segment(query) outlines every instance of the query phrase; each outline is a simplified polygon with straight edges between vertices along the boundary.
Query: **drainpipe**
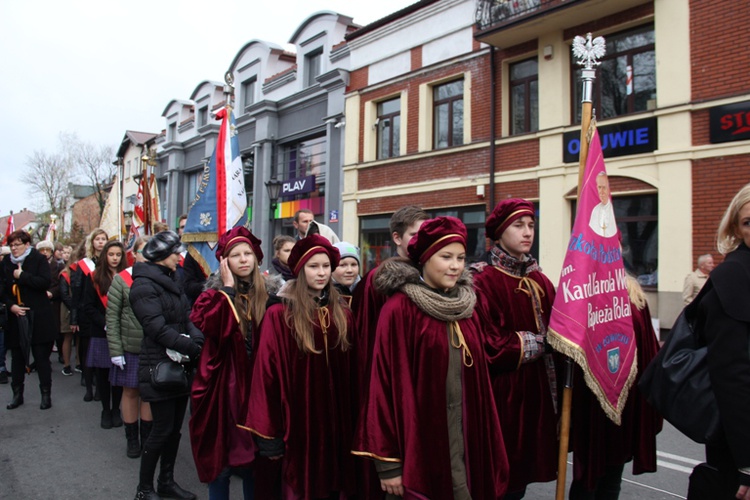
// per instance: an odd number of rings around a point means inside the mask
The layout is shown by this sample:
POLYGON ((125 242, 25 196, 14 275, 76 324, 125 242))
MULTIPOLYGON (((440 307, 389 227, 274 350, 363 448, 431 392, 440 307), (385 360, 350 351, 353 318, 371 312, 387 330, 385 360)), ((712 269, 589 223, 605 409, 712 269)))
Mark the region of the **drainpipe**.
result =
POLYGON ((493 210, 495 206, 495 159, 496 115, 496 83, 495 54, 495 47, 490 45, 490 69, 491 77, 490 108, 490 139, 489 162, 489 211, 493 210))

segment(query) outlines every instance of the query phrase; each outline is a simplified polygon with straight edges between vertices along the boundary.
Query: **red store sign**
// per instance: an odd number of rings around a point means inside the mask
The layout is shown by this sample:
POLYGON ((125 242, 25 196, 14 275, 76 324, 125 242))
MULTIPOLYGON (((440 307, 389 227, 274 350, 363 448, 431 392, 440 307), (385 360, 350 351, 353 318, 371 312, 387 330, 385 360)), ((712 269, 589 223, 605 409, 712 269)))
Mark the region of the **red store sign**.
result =
POLYGON ((750 101, 743 101, 743 102, 710 108, 710 143, 720 143, 750 139, 750 101))

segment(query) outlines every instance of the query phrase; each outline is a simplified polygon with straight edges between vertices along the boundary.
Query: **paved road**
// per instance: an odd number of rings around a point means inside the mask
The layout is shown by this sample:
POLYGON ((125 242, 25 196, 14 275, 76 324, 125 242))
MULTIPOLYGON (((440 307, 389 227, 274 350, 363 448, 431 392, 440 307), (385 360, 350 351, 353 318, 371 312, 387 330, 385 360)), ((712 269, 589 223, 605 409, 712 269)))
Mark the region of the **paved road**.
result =
MULTIPOLYGON (((39 410, 40 398, 36 373, 26 379, 25 405, 11 412, 4 407, 11 398, 10 385, 0 385, 0 500, 68 499, 132 499, 136 491, 140 460, 126 458, 124 428, 104 430, 99 427, 101 405, 97 402, 83 403, 84 390, 80 385, 80 375, 64 377, 53 353, 53 368, 52 409, 44 411, 39 410)), ((687 439, 669 425, 665 425, 665 429, 659 436, 659 469, 658 473, 635 476, 629 475, 630 465, 626 466, 621 500, 670 500, 685 498, 690 470, 703 456, 702 447, 687 439)), ((200 498, 208 498, 206 486, 198 481, 190 451, 186 417, 182 443, 176 465, 176 479, 184 487, 197 493, 200 498)), ((554 499, 555 483, 530 485, 526 499, 554 499)), ((232 498, 241 498, 239 479, 232 482, 232 498)), ((569 464, 568 483, 573 469, 569 464)))
MULTIPOLYGON (((56 362, 57 355, 53 352, 52 408, 44 411, 39 409, 40 397, 36 372, 27 377, 24 405, 11 411, 4 408, 11 398, 10 384, 0 386, 0 500, 65 500, 132 499, 136 492, 140 460, 127 458, 124 427, 105 430, 99 427, 101 404, 94 401, 87 403, 83 401, 84 388, 80 386, 80 373, 68 378, 61 374, 61 365, 56 362)), ((181 486, 198 494, 200 498, 207 498, 207 487, 198 481, 190 449, 186 416, 182 442, 175 468, 175 478, 181 486)))

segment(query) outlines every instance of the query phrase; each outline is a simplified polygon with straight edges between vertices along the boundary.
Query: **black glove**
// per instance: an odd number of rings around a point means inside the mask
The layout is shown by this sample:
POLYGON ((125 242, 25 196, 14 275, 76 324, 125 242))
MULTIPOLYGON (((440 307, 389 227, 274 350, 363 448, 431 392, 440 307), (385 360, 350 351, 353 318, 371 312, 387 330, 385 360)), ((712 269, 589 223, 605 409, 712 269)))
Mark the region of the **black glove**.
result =
POLYGON ((202 345, 201 345, 196 342, 191 342, 190 346, 187 353, 191 360, 192 361, 196 361, 199 357, 202 350, 202 345))

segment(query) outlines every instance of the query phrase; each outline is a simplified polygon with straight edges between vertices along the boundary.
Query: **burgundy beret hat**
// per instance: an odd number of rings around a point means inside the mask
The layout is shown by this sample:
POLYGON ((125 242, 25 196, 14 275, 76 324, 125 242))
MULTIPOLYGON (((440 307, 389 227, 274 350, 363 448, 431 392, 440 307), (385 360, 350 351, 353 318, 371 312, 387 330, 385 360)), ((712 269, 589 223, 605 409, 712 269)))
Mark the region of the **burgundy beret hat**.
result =
POLYGON ((222 256, 227 256, 232 247, 240 243, 245 243, 249 244, 259 264, 262 262, 263 254, 261 247, 261 240, 254 236, 248 229, 243 226, 239 226, 231 229, 222 235, 219 239, 215 255, 220 260, 222 256))
POLYGON ((298 240, 290 252, 288 260, 288 265, 296 278, 307 261, 314 255, 318 253, 325 253, 329 256, 331 267, 331 271, 334 271, 338 265, 340 260, 340 255, 339 250, 332 245, 328 239, 318 234, 314 234, 298 240))
POLYGON ((407 248, 408 255, 411 260, 419 264, 424 264, 428 259, 442 248, 451 243, 459 242, 466 248, 467 235, 467 231, 465 226, 462 221, 454 217, 446 216, 428 220, 423 223, 416 235, 411 238, 407 248))
POLYGON ((486 236, 492 240, 498 240, 506 229, 516 220, 524 216, 528 216, 535 217, 535 212, 533 204, 526 200, 518 198, 511 198, 499 202, 485 222, 486 236))

